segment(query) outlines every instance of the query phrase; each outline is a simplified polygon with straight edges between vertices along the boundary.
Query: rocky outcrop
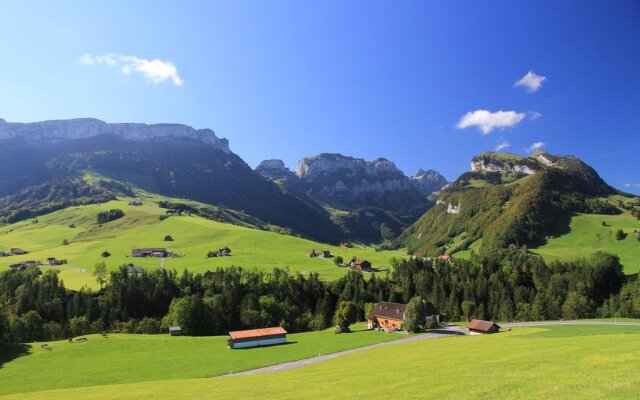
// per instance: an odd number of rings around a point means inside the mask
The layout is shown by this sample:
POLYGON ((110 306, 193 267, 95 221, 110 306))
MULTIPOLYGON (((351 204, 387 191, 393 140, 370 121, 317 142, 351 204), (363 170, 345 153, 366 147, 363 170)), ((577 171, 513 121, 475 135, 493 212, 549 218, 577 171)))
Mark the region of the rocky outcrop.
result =
POLYGON ((497 163, 491 162, 487 163, 482 160, 478 161, 473 161, 471 164, 471 171, 503 172, 518 173, 523 173, 529 175, 533 174, 537 171, 526 165, 507 163, 497 163))
POLYGON ((126 140, 143 141, 152 139, 169 137, 176 138, 189 138, 204 142, 225 153, 230 153, 228 139, 219 139, 211 129, 195 129, 187 125, 175 124, 112 123, 107 123, 97 119, 86 118, 86 119, 57 120, 28 123, 8 123, 4 120, 0 120, 0 141, 15 138, 22 138, 29 144, 41 144, 56 143, 67 140, 85 139, 96 136, 109 134, 118 136, 126 140))
POLYGON ((427 196, 444 188, 448 183, 445 177, 438 172, 433 170, 426 170, 420 169, 410 178, 414 188, 419 191, 422 195, 427 196))
POLYGON ((265 177, 272 180, 284 179, 285 180, 296 179, 297 177, 291 170, 287 168, 282 160, 273 159, 262 161, 256 168, 256 172, 265 177))

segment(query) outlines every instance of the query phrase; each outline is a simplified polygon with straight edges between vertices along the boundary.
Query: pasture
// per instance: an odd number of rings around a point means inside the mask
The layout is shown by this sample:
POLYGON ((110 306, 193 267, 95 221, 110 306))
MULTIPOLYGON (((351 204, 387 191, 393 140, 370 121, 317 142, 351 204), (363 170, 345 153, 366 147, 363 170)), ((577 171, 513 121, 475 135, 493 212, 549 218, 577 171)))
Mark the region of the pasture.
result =
POLYGON ((18 247, 30 252, 25 255, 0 258, 0 267, 5 268, 20 261, 33 260, 44 262, 50 257, 67 260, 68 264, 58 267, 67 287, 78 289, 84 285, 97 288, 92 272, 96 263, 104 261, 111 270, 123 264, 133 263, 148 269, 163 267, 180 271, 186 268, 195 272, 203 272, 219 267, 238 266, 270 270, 276 266, 303 273, 318 272, 324 279, 334 279, 343 275, 346 269, 334 266, 333 259, 309 258, 306 253, 311 249, 327 250, 348 260, 354 257, 367 259, 377 268, 389 266, 391 257, 406 257, 405 251, 390 251, 376 252, 374 248, 362 246, 346 249, 316 242, 298 237, 218 222, 195 216, 171 216, 161 221, 160 216, 166 215, 166 210, 157 206, 158 196, 141 194, 142 206, 132 206, 128 204, 131 199, 124 199, 101 204, 72 207, 33 219, 0 227, 0 250, 18 247), (131 257, 131 249, 136 247, 164 247, 185 256, 164 259, 131 257), (97 224, 96 213, 110 209, 123 209, 125 217, 101 225, 97 224), (208 251, 215 251, 226 246, 232 249, 230 257, 206 258, 208 251), (174 240, 169 242, 164 241, 165 235, 171 235, 174 240), (100 255, 106 250, 112 255, 106 258, 100 255), (63 245, 65 238, 70 244, 63 245))
POLYGON ((156 335, 110 334, 107 339, 97 335, 87 335, 87 342, 71 343, 65 341, 47 342, 52 350, 41 349, 42 343, 16 346, 0 345, 1 352, 16 353, 22 351, 23 355, 7 362, 0 370, 0 395, 54 389, 188 378, 204 378, 327 354, 371 344, 403 338, 406 334, 393 334, 366 330, 366 323, 355 324, 353 333, 335 335, 332 329, 315 332, 287 334, 288 344, 260 348, 231 350, 227 348, 227 336, 199 337, 156 335))
MULTIPOLYGON (((137 399, 213 398, 218 399, 318 399, 358 398, 385 399, 392 395, 398 398, 440 399, 445 398, 522 399, 540 398, 551 399, 587 398, 594 399, 635 399, 640 388, 640 348, 636 345, 640 339, 640 328, 633 326, 557 326, 553 327, 519 328, 494 335, 455 337, 400 344, 366 350, 295 370, 249 376, 185 379, 173 379, 189 362, 189 354, 176 359, 171 363, 141 366, 134 364, 121 371, 116 367, 98 374, 88 371, 84 384, 102 386, 43 391, 6 396, 1 399, 93 399, 98 392, 102 398, 137 399), (147 376, 154 381, 112 386, 109 377, 114 374, 137 373, 140 368, 152 370, 147 376), (158 370, 167 370, 167 378, 160 380, 158 370)), ((43 376, 41 370, 24 370, 18 379, 31 379, 29 375, 43 376)), ((14 384, 0 371, 0 380, 16 390, 14 384)), ((99 363, 89 355, 74 362, 99 363)), ((56 354, 56 350, 44 354, 30 357, 43 359, 56 354)), ((19 359, 7 364, 9 371, 19 359)), ((118 353, 108 363, 117 363, 118 353)), ((65 362, 60 368, 69 368, 65 362)), ((33 389, 32 385, 21 385, 33 389)))

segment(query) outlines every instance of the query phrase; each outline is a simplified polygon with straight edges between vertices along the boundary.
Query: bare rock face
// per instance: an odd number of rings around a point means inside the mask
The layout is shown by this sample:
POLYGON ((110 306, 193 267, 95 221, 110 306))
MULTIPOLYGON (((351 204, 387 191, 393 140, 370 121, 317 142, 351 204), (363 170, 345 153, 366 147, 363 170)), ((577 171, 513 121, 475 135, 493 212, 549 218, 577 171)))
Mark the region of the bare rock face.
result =
POLYGON ((438 171, 432 170, 427 170, 419 169, 411 178, 412 184, 422 195, 427 196, 444 188, 448 183, 445 177, 441 175, 438 171))
POLYGON ((263 161, 256 167, 256 172, 265 177, 272 180, 283 179, 294 179, 298 177, 294 174, 291 170, 287 168, 282 160, 272 159, 263 161))
POLYGON ((230 153, 228 139, 219 139, 211 129, 201 129, 197 130, 187 125, 175 124, 110 123, 95 119, 73 119, 69 120, 58 120, 29 123, 9 123, 0 119, 0 141, 15 138, 22 138, 29 144, 40 144, 55 143, 67 140, 84 139, 100 135, 110 134, 115 135, 127 140, 144 141, 156 138, 170 137, 179 138, 189 138, 204 142, 225 153, 230 153))

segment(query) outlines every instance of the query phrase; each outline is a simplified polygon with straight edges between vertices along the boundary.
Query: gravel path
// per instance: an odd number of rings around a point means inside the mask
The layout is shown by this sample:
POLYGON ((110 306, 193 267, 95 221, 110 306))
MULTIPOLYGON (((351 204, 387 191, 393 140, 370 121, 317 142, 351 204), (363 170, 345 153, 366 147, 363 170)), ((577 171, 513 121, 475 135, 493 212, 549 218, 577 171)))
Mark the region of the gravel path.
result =
POLYGON ((431 331, 430 333, 415 335, 391 341, 374 344, 347 350, 329 354, 316 356, 306 359, 283 363, 265 367, 227 374, 222 376, 233 376, 250 375, 294 369, 328 360, 364 350, 368 349, 397 344, 452 336, 453 335, 466 335, 466 329, 455 326, 451 326, 446 328, 431 331))
MULTIPOLYGON (((396 340, 374 344, 352 349, 338 352, 280 364, 223 375, 218 377, 250 375, 289 370, 303 367, 357 352, 368 349, 397 344, 447 337, 454 335, 464 335, 468 334, 467 329, 457 326, 448 326, 448 327, 432 331, 429 333, 416 335, 396 340)), ((524 327, 550 326, 563 325, 598 325, 621 326, 638 326, 640 329, 640 322, 587 321, 572 320, 570 321, 544 321, 526 322, 504 323, 500 324, 501 328, 524 327)))

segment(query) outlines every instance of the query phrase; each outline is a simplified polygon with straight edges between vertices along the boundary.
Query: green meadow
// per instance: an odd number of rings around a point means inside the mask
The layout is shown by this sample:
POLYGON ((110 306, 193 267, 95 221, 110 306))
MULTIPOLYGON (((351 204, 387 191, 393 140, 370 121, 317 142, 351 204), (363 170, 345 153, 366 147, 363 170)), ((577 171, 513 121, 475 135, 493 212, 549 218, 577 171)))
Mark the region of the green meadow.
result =
MULTIPOLYGON (((163 348, 148 348, 148 352, 159 352, 157 364, 137 364, 134 357, 114 351, 101 372, 95 373, 95 367, 84 371, 78 366, 71 372, 66 362, 58 364, 62 370, 40 369, 26 369, 26 363, 47 365, 45 359, 55 357, 56 351, 26 356, 10 362, 0 372, 3 393, 32 391, 58 381, 84 379, 84 387, 16 394, 2 399, 91 399, 95 398, 144 399, 209 398, 214 399, 320 399, 356 398, 385 399, 390 397, 409 399, 477 398, 490 399, 569 399, 578 398, 601 399, 636 399, 640 389, 640 346, 640 326, 556 326, 552 327, 517 328, 494 335, 455 337, 421 341, 369 349, 294 370, 247 376, 205 378, 206 374, 195 379, 172 379, 191 364, 189 354, 171 361, 163 348), (142 373, 141 369, 152 369, 147 374, 149 382, 112 385, 122 381, 108 377, 142 373), (22 363, 20 375, 8 375, 22 363), (121 367, 127 359, 133 364, 121 367), (25 381, 20 386, 14 380, 25 381), (33 386, 39 379, 44 383, 33 386)), ((86 356, 67 360, 72 364, 96 364, 104 361, 88 349, 86 356)), ((288 351, 287 346, 263 349, 259 351, 288 351)), ((182 338, 195 343, 208 339, 182 338)), ((263 356, 256 350, 249 350, 249 355, 263 356)), ((218 359, 212 356, 209 364, 214 365, 218 359)), ((192 363, 202 363, 197 357, 192 363)), ((334 336, 323 340, 339 339, 334 336)))
POLYGON ((366 330, 366 323, 354 325, 352 333, 336 335, 332 329, 314 332, 286 335, 289 344, 251 349, 231 350, 227 348, 227 336, 199 337, 172 337, 168 335, 141 335, 111 334, 107 339, 99 335, 87 335, 88 342, 70 343, 66 341, 47 342, 54 349, 48 352, 40 347, 41 343, 22 345, 0 345, 3 354, 24 354, 0 367, 0 395, 54 389, 189 378, 206 378, 335 352, 406 337, 404 334, 393 334, 366 330))
POLYGON ((560 236, 549 239, 544 245, 530 250, 541 255, 548 260, 569 260, 587 256, 596 251, 606 251, 618 255, 624 267, 625 274, 636 273, 640 271, 640 242, 633 229, 640 229, 640 221, 625 211, 622 215, 577 214, 572 217, 569 226, 569 232, 560 236), (620 228, 627 236, 622 240, 616 240, 616 232, 620 228))
POLYGON ((104 261, 110 270, 124 264, 133 263, 148 269, 163 267, 180 271, 186 268, 191 271, 202 272, 220 267, 236 266, 269 270, 275 267, 280 267, 303 273, 316 272, 326 279, 334 279, 343 275, 346 269, 334 265, 333 259, 309 258, 307 252, 313 249, 329 250, 336 256, 342 256, 346 261, 352 257, 367 259, 377 268, 389 267, 391 258, 407 256, 404 251, 390 251, 376 252, 373 247, 357 246, 345 249, 293 236, 209 220, 198 216, 171 216, 161 221, 160 216, 165 215, 167 210, 157 207, 158 196, 143 194, 141 198, 143 206, 133 206, 127 204, 133 199, 124 199, 101 204, 72 207, 33 219, 0 227, 0 250, 7 251, 14 246, 29 251, 26 255, 0 258, 0 267, 5 268, 14 263, 27 260, 46 261, 49 256, 67 260, 68 264, 58 267, 67 287, 79 289, 83 284, 96 289, 97 285, 91 273, 96 263, 104 261), (184 256, 168 258, 163 261, 157 258, 130 258, 131 250, 136 247, 164 247, 184 256), (123 218, 101 225, 96 222, 96 213, 114 208, 121 209, 126 213, 123 218), (216 250, 227 245, 232 251, 229 257, 205 258, 209 250, 216 250), (112 255, 107 258, 100 257, 103 251, 107 251, 112 255), (165 235, 171 235, 174 241, 164 242, 165 235), (65 238, 70 244, 63 245, 65 238))

